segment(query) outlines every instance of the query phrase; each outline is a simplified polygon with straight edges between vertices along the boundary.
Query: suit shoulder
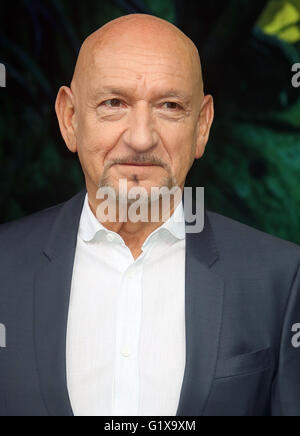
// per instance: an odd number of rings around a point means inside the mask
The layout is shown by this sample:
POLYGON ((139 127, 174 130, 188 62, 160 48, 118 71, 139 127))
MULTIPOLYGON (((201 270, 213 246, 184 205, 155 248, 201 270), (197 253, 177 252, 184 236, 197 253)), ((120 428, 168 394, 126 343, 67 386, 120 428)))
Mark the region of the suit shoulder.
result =
POLYGON ((217 245, 234 253, 235 252, 241 256, 248 256, 249 259, 256 255, 261 257, 261 260, 265 258, 271 259, 275 262, 277 261, 282 263, 287 255, 286 259, 289 263, 294 262, 300 264, 300 246, 296 244, 279 238, 232 219, 211 211, 207 211, 208 217, 213 230, 214 235, 217 240, 217 245))
POLYGON ((31 237, 36 234, 43 234, 45 237, 48 233, 49 227, 57 215, 64 203, 60 203, 60 204, 44 209, 35 213, 10 222, 0 225, 0 241, 1 247, 5 246, 5 243, 12 243, 15 241, 20 243, 29 237, 31 237))

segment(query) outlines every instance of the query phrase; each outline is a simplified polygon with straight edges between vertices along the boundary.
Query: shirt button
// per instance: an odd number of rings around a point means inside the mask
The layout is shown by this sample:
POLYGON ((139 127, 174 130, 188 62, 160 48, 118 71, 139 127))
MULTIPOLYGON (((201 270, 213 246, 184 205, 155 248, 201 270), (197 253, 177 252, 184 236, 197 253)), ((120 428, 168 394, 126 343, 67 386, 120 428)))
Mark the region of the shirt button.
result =
POLYGON ((111 234, 107 234, 106 238, 108 242, 113 242, 115 240, 115 236, 114 235, 110 233, 111 234))

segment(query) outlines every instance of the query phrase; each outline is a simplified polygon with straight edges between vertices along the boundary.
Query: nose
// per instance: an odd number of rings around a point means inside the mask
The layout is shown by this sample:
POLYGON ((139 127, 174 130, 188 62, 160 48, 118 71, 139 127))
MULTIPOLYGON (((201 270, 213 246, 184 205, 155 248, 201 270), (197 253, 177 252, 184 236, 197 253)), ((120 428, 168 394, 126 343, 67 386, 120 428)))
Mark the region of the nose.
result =
POLYGON ((150 106, 145 102, 139 102, 131 111, 129 115, 128 120, 129 125, 123 137, 124 141, 129 148, 138 153, 144 152, 148 152, 157 145, 158 141, 158 135, 154 127, 154 123, 150 106))

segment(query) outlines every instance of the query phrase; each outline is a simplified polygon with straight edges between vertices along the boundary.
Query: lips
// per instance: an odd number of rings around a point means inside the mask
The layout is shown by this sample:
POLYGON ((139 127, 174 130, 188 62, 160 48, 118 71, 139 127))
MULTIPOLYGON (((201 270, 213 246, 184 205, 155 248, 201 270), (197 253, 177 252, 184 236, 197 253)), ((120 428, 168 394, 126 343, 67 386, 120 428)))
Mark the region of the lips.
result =
POLYGON ((120 165, 129 166, 155 166, 152 164, 143 164, 129 163, 125 163, 127 164, 122 164, 120 165))

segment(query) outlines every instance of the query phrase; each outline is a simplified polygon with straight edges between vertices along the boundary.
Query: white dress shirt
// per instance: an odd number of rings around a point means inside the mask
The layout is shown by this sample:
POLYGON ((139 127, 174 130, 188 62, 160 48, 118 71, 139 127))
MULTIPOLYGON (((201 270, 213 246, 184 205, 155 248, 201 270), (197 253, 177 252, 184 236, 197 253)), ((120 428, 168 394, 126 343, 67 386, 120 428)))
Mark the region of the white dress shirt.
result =
POLYGON ((106 229, 96 218, 89 205, 88 196, 86 196, 80 222, 72 282, 67 334, 67 381, 70 400, 75 416, 176 416, 184 374, 186 356, 185 327, 185 227, 183 206, 182 201, 177 207, 173 215, 147 238, 142 247, 142 253, 136 261, 120 235, 106 229))

